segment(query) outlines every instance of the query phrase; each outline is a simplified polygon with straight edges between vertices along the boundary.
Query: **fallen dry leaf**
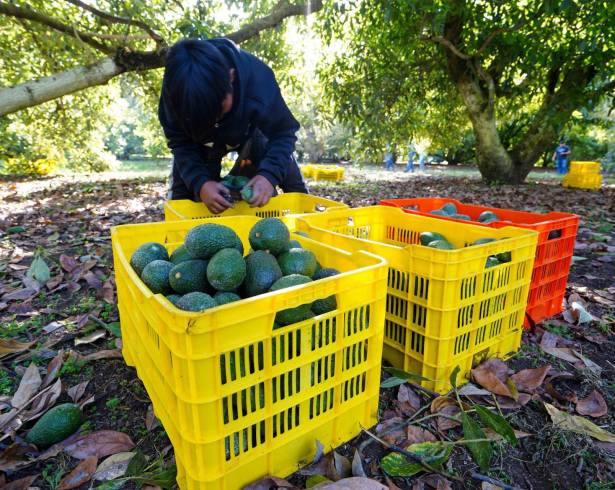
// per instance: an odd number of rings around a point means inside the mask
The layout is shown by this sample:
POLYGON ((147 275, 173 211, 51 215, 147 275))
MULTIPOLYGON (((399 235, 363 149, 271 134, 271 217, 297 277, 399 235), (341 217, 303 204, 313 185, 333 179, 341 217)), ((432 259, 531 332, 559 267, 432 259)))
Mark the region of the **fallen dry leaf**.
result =
POLYGON ((111 480, 124 476, 132 459, 136 453, 132 452, 121 452, 110 456, 101 462, 98 466, 92 478, 94 480, 100 481, 111 480))
POLYGON ((44 388, 50 385, 56 378, 62 366, 64 354, 63 350, 60 350, 56 356, 51 360, 47 367, 47 371, 42 383, 41 387, 44 388))
POLYGON ((59 256, 59 261, 62 267, 65 271, 69 273, 76 269, 79 265, 79 262, 73 257, 71 257, 63 254, 59 256))
POLYGON ((25 412, 23 412, 21 416, 22 422, 32 421, 40 416, 53 406, 59 398, 62 392, 62 383, 60 379, 57 379, 55 383, 35 400, 29 410, 25 412))
POLYGON ((603 442, 615 442, 615 435, 599 427, 592 422, 580 416, 571 415, 558 409, 552 405, 545 402, 544 404, 547 411, 551 417, 553 424, 557 427, 584 435, 587 435, 603 442))
POLYGON ((397 405, 400 409, 403 414, 407 415, 411 415, 420 409, 421 401, 417 394, 414 392, 410 386, 406 384, 403 384, 399 386, 397 399, 398 401, 397 405))
POLYGON ((352 476, 359 477, 367 477, 363 465, 361 457, 359 452, 356 448, 355 450, 352 463, 352 476))
POLYGON ((33 298, 38 292, 35 288, 24 288, 8 293, 4 294, 1 299, 3 301, 26 300, 33 298))
POLYGON ((325 483, 314 487, 320 490, 388 490, 388 488, 375 480, 362 477, 350 477, 331 483, 325 483))
POLYGON ((425 485, 429 488, 433 488, 437 490, 452 490, 451 482, 441 475, 433 473, 424 475, 414 482, 412 490, 418 489, 422 490, 426 488, 425 485))
POLYGON ((519 391, 533 391, 539 387, 543 382, 551 367, 550 364, 542 367, 533 369, 525 369, 511 376, 512 380, 519 391))
POLYGON ((542 336, 540 344, 541 348, 551 348, 556 347, 561 338, 557 335, 549 331, 545 331, 542 336))
POLYGON ((576 405, 576 410, 580 415, 589 416, 596 418, 606 415, 608 411, 607 405, 601 393, 594 389, 587 397, 579 400, 576 405))
POLYGON ((288 489, 292 490, 297 488, 286 480, 277 477, 269 476, 258 481, 244 487, 243 486, 243 490, 269 490, 273 488, 279 488, 288 489))
POLYGON ((77 359, 81 361, 86 362, 97 360, 106 359, 122 359, 122 352, 118 349, 113 349, 111 350, 103 350, 99 351, 86 355, 77 354, 77 359))
POLYGON ((513 398, 513 394, 510 389, 506 384, 508 377, 508 369, 505 363, 498 359, 491 359, 471 370, 472 376, 475 381, 484 388, 495 394, 513 398))
POLYGON ((28 461, 25 455, 36 452, 36 446, 22 442, 15 442, 4 449, 0 454, 0 471, 7 472, 12 472, 23 466, 27 465, 28 461))
POLYGON ((13 339, 0 339, 0 358, 4 357, 8 355, 26 350, 30 348, 36 341, 28 342, 20 342, 13 339))
POLYGON ((95 331, 88 335, 79 338, 75 338, 74 343, 75 346, 92 343, 96 341, 105 337, 107 332, 105 329, 101 329, 95 331))
MULTIPOLYGON (((499 434, 490 428, 485 428, 484 431, 487 438, 494 441, 499 441, 503 440, 503 436, 499 434)), ((533 434, 518 430, 514 430, 515 436, 519 439, 528 437, 533 436, 533 434)))
POLYGON ((333 481, 337 481, 352 476, 352 466, 349 460, 345 457, 341 455, 336 451, 333 451, 329 456, 329 463, 326 475, 329 479, 333 481))
POLYGON ((21 380, 18 388, 11 401, 11 405, 16 408, 20 408, 27 404, 35 393, 38 391, 41 386, 42 382, 38 368, 33 362, 28 367, 21 380))
POLYGON ((86 459, 93 456, 100 458, 121 452, 127 452, 134 448, 134 444, 128 435, 124 433, 110 430, 102 430, 78 437, 74 442, 64 448, 64 451, 71 456, 78 459, 86 459))
POLYGON ((106 302, 109 304, 115 304, 114 297, 114 289, 113 284, 111 280, 108 280, 103 284, 101 292, 101 298, 106 302))
MULTIPOLYGON (((460 422, 444 417, 437 417, 436 422, 438 431, 441 432, 460 426, 461 424, 460 422)), ((442 408, 439 413, 452 417, 457 416, 460 412, 460 408, 456 405, 449 405, 442 408)))
POLYGON ((160 420, 156 417, 153 409, 153 405, 150 403, 148 406, 145 419, 145 425, 147 430, 151 432, 156 428, 160 426, 160 420))
POLYGON ((420 427, 409 425, 406 430, 406 437, 408 441, 408 445, 424 442, 436 442, 436 437, 429 431, 420 427))
POLYGON ((97 457, 90 457, 80 462, 68 475, 67 475, 62 479, 56 489, 57 490, 70 490, 78 487, 90 481, 97 467, 97 457))
POLYGON ((78 384, 68 389, 67 392, 68 395, 74 403, 78 403, 81 399, 84 394, 87 387, 89 383, 89 380, 78 384))
POLYGON ((35 480, 40 476, 36 473, 35 475, 31 475, 20 479, 5 483, 1 486, 2 490, 26 490, 30 488, 35 480))

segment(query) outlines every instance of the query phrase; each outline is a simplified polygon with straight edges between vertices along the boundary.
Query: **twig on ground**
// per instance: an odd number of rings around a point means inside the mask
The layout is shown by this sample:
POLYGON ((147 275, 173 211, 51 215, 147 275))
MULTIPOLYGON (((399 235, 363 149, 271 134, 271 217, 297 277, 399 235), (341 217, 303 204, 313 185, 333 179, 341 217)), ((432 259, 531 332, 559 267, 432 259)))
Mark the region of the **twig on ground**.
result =
POLYGON ((513 485, 509 485, 499 480, 475 472, 471 472, 471 478, 481 481, 487 482, 500 487, 504 490, 524 490, 521 488, 513 485))

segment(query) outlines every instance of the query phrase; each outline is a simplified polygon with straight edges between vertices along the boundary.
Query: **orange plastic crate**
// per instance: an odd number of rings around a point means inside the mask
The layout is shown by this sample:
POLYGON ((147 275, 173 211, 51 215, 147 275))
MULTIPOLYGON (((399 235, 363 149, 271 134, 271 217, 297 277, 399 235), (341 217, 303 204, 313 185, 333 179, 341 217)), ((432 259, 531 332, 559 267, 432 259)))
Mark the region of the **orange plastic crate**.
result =
POLYGON ((430 214, 429 212, 440 208, 447 203, 454 203, 459 213, 469 215, 473 224, 497 228, 511 225, 533 230, 539 232, 538 243, 524 325, 526 329, 531 326, 532 322, 536 323, 562 312, 562 305, 568 278, 579 221, 579 216, 570 213, 552 212, 544 214, 475 205, 464 204, 457 200, 446 198, 415 198, 411 199, 395 199, 383 200, 380 204, 401 208, 410 213, 464 223, 469 223, 466 221, 439 215, 430 214), (477 218, 483 211, 490 211, 497 214, 500 220, 487 224, 477 223, 477 218))

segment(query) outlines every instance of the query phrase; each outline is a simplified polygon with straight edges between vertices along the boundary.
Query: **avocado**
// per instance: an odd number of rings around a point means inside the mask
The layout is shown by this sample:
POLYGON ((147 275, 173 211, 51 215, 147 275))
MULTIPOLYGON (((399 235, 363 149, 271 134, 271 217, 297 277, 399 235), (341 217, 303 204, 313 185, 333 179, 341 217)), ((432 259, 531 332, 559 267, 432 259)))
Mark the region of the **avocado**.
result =
POLYGON ((450 216, 456 219, 468 221, 471 221, 471 217, 465 214, 453 214, 450 216))
MULTIPOLYGON (((290 308, 277 312, 275 319, 276 322, 281 325, 286 325, 298 322, 304 320, 310 310, 311 304, 307 303, 293 308, 290 308)), ((309 277, 297 274, 294 274, 282 277, 271 286, 271 291, 276 291, 298 285, 305 284, 312 281, 309 277)))
POLYGON ((267 250, 272 254, 276 256, 288 250, 289 248, 290 234, 288 229, 284 223, 277 218, 266 218, 261 220, 252 227, 249 234, 249 238, 250 244, 254 250, 267 250))
POLYGON ((448 213, 447 213, 440 209, 436 209, 429 212, 429 214, 437 215, 442 216, 449 216, 448 213))
POLYGON ((46 448, 58 442, 62 441, 77 431, 77 430, 83 422, 83 414, 78 405, 71 403, 66 403, 55 406, 44 414, 27 433, 25 440, 30 443, 35 445, 39 448, 46 448))
POLYGON ((241 189, 245 187, 248 183, 250 180, 248 177, 244 176, 235 176, 235 181, 234 181, 236 188, 241 189))
POLYGON ((480 238, 482 239, 477 239, 477 240, 471 243, 471 245, 479 245, 487 243, 490 243, 495 241, 495 239, 491 238, 480 238))
POLYGON ((420 243, 423 245, 427 245, 431 242, 437 240, 446 240, 446 238, 442 235, 436 232, 432 232, 426 231, 428 232, 422 232, 420 235, 420 243))
POLYGON ((500 261, 494 256, 489 256, 486 261, 485 268, 488 268, 500 265, 500 261))
POLYGON ((309 250, 301 248, 293 248, 278 257, 278 262, 282 271, 283 275, 299 274, 305 276, 312 277, 316 271, 316 258, 313 252, 309 250))
POLYGON ((163 294, 167 294, 171 292, 171 288, 169 280, 169 275, 174 266, 172 263, 164 260, 154 260, 148 264, 144 269, 141 277, 144 282, 154 294, 162 293, 163 294))
POLYGON ((163 260, 168 261, 169 259, 168 252, 164 246, 155 242, 149 242, 138 247, 131 257, 130 264, 140 277, 146 265, 155 260, 163 260))
MULTIPOLYGON (((313 302, 311 309, 315 315, 319 315, 325 313, 335 310, 337 307, 337 301, 335 295, 331 295, 323 299, 320 299, 313 302)), ((339 274, 338 270, 331 268, 324 268, 315 273, 312 280, 316 280, 334 276, 339 274)))
POLYGON ((301 244, 297 240, 291 239, 289 242, 289 250, 295 248, 302 248, 301 244))
POLYGON ((207 271, 208 261, 197 259, 193 259, 178 264, 173 267, 169 274, 169 283, 172 289, 176 292, 183 295, 194 291, 207 292, 211 287, 207 280, 207 271))
POLYGON ((327 277, 331 277, 340 274, 340 273, 337 269, 331 268, 322 268, 316 272, 311 279, 315 280, 322 279, 327 277))
POLYGON ((253 194, 253 188, 251 187, 244 187, 241 191, 240 193, 241 197, 245 202, 249 202, 252 200, 253 194))
POLYGON ((453 215, 457 213, 457 209, 455 204, 453 203, 447 203, 442 206, 441 210, 448 215, 453 215))
POLYGON ((181 295, 175 294, 171 294, 166 296, 166 299, 174 305, 176 305, 178 300, 181 298, 181 295))
POLYGON ((316 265, 316 269, 315 274, 319 271, 323 269, 321 264, 317 259, 316 265))
POLYGON ((255 296, 267 292, 275 282, 283 276, 283 274, 277 261, 274 256, 265 251, 259 250, 251 253, 245 258, 246 268, 246 277, 244 282, 245 292, 247 296, 255 296))
POLYGON ((488 223, 490 222, 499 220, 499 217, 494 213, 490 211, 483 211, 478 217, 477 221, 483 223, 488 223))
POLYGON ((444 250, 451 250, 455 249, 455 247, 447 241, 445 240, 435 240, 426 245, 429 247, 444 250))
POLYGON ((185 245, 182 245, 175 250, 171 255, 169 261, 176 265, 180 263, 185 261, 194 260, 194 258, 188 251, 185 245))
POLYGON ((246 264, 241 254, 237 249, 231 248, 225 248, 216 253, 211 259, 207 266, 207 278, 210 284, 216 289, 220 291, 234 291, 241 285, 246 276, 246 264))
POLYGON ((237 235, 231 228, 214 223, 206 223, 195 227, 190 230, 186 236, 185 241, 185 245, 189 253, 195 258, 204 259, 208 259, 212 257, 219 251, 226 248, 235 248, 243 255, 243 248, 241 241, 237 235))
POLYGON ((511 261, 511 252, 509 251, 505 252, 504 252, 497 254, 496 253, 496 258, 502 263, 506 263, 511 261))
POLYGON ((235 293, 231 292, 218 292, 214 295, 214 299, 218 305, 222 305, 238 301, 242 299, 240 296, 235 293))
POLYGON ((187 311, 198 312, 213 308, 217 305, 216 301, 208 294, 200 292, 191 292, 181 297, 176 304, 177 308, 187 311))

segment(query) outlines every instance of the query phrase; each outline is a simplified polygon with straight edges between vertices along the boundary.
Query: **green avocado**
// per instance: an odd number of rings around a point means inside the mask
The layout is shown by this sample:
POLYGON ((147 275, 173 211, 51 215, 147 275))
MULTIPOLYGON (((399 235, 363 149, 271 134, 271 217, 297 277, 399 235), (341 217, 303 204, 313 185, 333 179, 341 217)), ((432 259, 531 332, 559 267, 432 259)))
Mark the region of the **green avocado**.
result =
MULTIPOLYGON (((307 303, 293 308, 290 308, 277 312, 275 319, 276 322, 281 325, 287 325, 304 320, 310 310, 311 304, 307 303)), ((294 275, 285 276, 276 281, 271 287, 271 291, 276 291, 291 287, 308 283, 313 281, 309 277, 297 274, 292 274, 294 275)))
POLYGON ((251 252, 245 259, 246 267, 246 277, 244 283, 245 292, 247 296, 254 296, 268 292, 273 284, 275 282, 283 276, 283 274, 277 261, 274 256, 267 252, 262 250, 251 252))
POLYGON ((143 281, 153 293, 158 294, 158 293, 167 294, 171 292, 171 288, 169 280, 169 275, 174 266, 172 263, 164 260, 154 260, 148 264, 144 269, 141 277, 143 281))
POLYGON ((277 257, 283 275, 300 274, 308 277, 312 277, 316 271, 316 266, 317 262, 315 254, 309 250, 301 248, 293 248, 277 257))
POLYGON ((149 242, 138 247, 131 257, 130 262, 131 265, 140 277, 146 265, 155 260, 161 260, 168 261, 169 259, 168 253, 165 247, 161 244, 154 242, 149 242))
POLYGON ((204 311, 208 309, 213 308, 217 305, 216 301, 208 294, 200 292, 191 292, 181 297, 176 304, 177 308, 187 311, 198 312, 204 311))
POLYGON ((33 444, 39 448, 46 448, 58 442, 62 441, 77 431, 83 422, 84 418, 81 408, 75 404, 71 403, 66 403, 55 406, 44 414, 27 433, 25 440, 29 443, 33 444))
POLYGON ((276 256, 288 250, 289 248, 290 234, 286 225, 279 218, 265 218, 256 223, 249 232, 249 240, 251 247, 255 250, 265 250, 276 256))
POLYGON ((426 245, 429 247, 444 250, 453 250, 456 248, 446 240, 435 240, 426 245))
POLYGON ((453 215, 457 213, 457 209, 455 204, 453 203, 447 203, 442 206, 441 210, 448 215, 453 215))
POLYGON ((234 291, 242 284, 246 276, 246 263, 240 252, 236 249, 232 248, 226 248, 219 251, 212 257, 207 266, 207 279, 212 286, 219 291, 234 291))
POLYGON ((422 232, 420 235, 420 243, 423 245, 427 245, 431 242, 437 240, 446 240, 446 238, 442 235, 436 232, 432 232, 426 231, 428 232, 422 232))
POLYGON ((238 295, 232 292, 219 292, 214 295, 214 299, 218 305, 222 305, 230 303, 243 299, 238 295))
POLYGON ((171 254, 169 261, 176 265, 180 263, 185 261, 194 260, 194 258, 188 251, 184 244, 180 246, 171 254))
POLYGON ((207 292, 211 287, 208 282, 207 277, 207 270, 208 262, 204 260, 196 259, 180 262, 172 268, 169 274, 169 282, 172 289, 177 293, 181 295, 196 291, 207 292))
POLYGON ((490 211, 483 211, 478 217, 477 221, 483 223, 488 223, 490 222, 499 220, 499 217, 494 213, 490 211))
POLYGON ((206 223, 195 227, 190 230, 186 236, 185 241, 185 245, 189 253, 195 258, 204 259, 208 259, 214 256, 218 251, 228 248, 235 248, 243 255, 243 247, 239 238, 235 232, 230 228, 226 226, 213 223, 206 223))

